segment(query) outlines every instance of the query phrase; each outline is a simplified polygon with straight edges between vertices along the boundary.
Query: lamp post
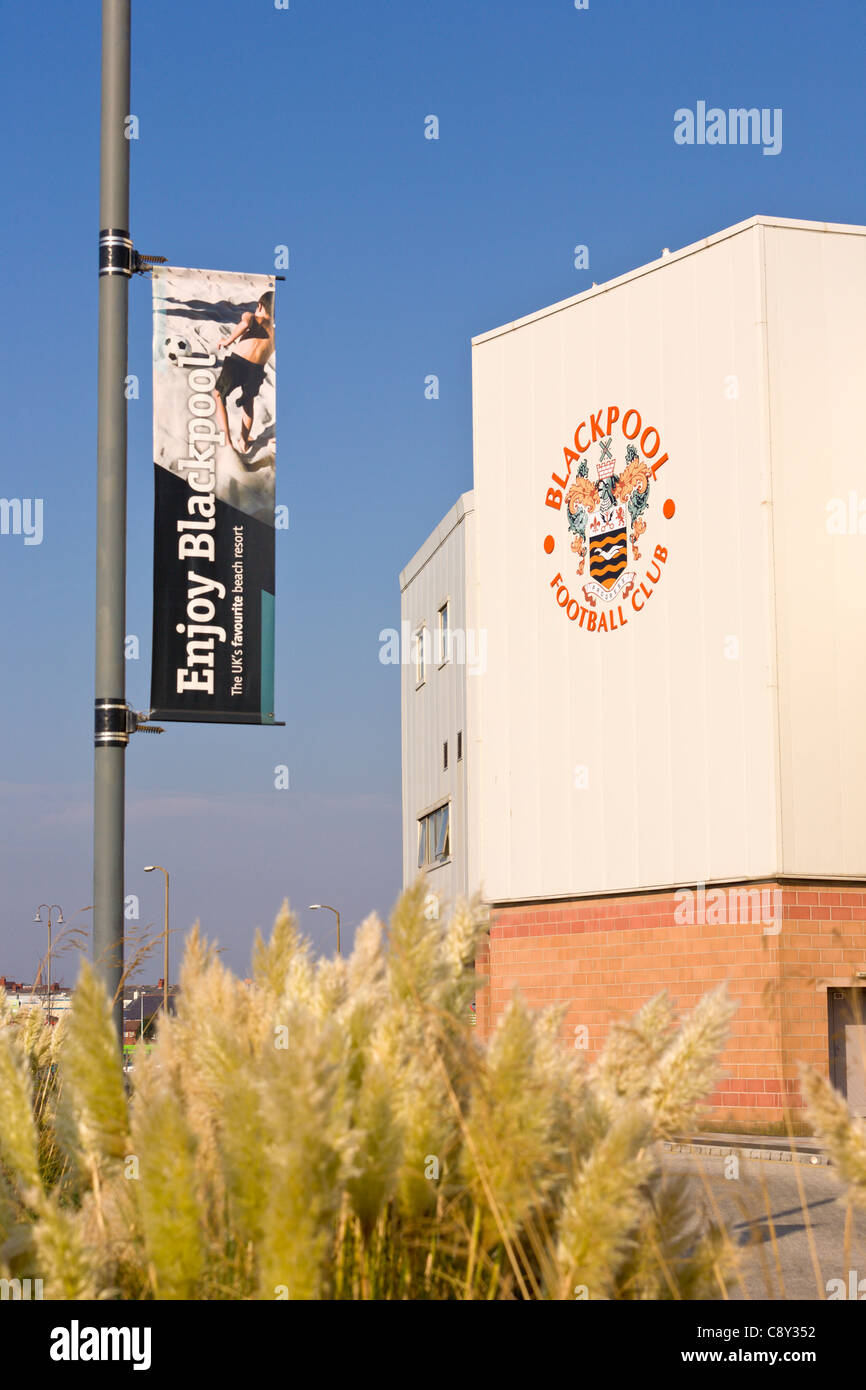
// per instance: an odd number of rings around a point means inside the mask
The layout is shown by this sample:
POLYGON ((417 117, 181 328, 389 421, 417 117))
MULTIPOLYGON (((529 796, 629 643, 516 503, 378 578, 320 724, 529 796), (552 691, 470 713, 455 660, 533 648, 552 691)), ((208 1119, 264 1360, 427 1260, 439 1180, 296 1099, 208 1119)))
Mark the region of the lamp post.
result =
POLYGON ((145 866, 144 872, 151 872, 157 869, 163 873, 165 880, 164 913, 164 967, 163 990, 163 1009, 166 1017, 168 1013, 169 979, 169 873, 163 866, 157 865, 145 866))
POLYGON ((55 925, 62 925, 64 921, 62 909, 58 904, 47 905, 43 903, 38 906, 34 919, 35 923, 41 924, 41 918, 40 914, 43 907, 47 908, 48 914, 47 924, 48 930, 47 980, 47 1019, 50 1024, 51 1018, 51 952, 52 948, 51 935, 52 924, 51 919, 51 912, 57 907, 59 914, 55 925))
POLYGON ((337 943, 337 954, 341 955, 340 932, 340 912, 335 908, 326 904, 313 904, 309 906, 309 910, 319 910, 323 909, 333 911, 336 917, 337 943))
POLYGON ((124 892, 125 753, 128 740, 124 645, 125 629, 127 438, 126 397, 128 288, 135 262, 128 229, 130 144, 126 124, 130 107, 130 0, 103 0, 99 266, 96 607, 93 858, 94 886, 93 958, 113 1005, 113 1019, 119 1047, 122 1041, 122 1000, 124 892))

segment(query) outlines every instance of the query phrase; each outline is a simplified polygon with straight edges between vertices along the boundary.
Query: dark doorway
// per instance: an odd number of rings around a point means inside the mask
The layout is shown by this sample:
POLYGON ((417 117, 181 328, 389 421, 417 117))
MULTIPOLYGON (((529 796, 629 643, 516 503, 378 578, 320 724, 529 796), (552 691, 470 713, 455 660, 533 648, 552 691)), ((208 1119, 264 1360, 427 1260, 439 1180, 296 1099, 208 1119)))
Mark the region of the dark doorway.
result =
POLYGON ((828 988, 828 1016, 830 1075, 833 1085, 845 1096, 854 1115, 866 1117, 866 987, 843 988, 828 988))

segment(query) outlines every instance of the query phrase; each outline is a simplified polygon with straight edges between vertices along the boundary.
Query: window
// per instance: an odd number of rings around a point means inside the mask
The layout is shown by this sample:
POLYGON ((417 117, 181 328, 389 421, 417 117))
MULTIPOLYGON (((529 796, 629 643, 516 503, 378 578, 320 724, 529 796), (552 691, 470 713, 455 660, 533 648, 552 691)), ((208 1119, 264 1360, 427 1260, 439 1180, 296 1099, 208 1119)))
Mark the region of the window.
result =
POLYGON ((446 663, 450 656, 449 629, 449 605, 447 601, 438 611, 437 636, 437 661, 440 666, 446 663))
POLYGON ((461 760, 463 755, 462 744, 463 734, 462 736, 462 731, 458 731, 457 736, 457 761, 461 760))
POLYGON ((449 805, 447 804, 419 819, 419 840, 418 869, 432 866, 449 858, 450 848, 449 805))
POLYGON ((446 740, 443 744, 443 771, 447 771, 448 767, 448 743, 446 740))
POLYGON ((426 677, 426 661, 425 663, 427 641, 426 628, 423 624, 415 632, 416 687, 423 684, 426 677))

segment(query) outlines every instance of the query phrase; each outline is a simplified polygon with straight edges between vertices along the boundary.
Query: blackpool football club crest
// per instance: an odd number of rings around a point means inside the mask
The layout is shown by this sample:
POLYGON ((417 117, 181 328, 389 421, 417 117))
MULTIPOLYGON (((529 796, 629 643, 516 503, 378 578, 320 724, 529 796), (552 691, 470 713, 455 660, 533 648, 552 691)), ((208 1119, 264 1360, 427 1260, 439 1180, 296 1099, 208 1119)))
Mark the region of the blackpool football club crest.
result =
POLYGON ((626 505, 615 497, 615 460, 610 455, 611 439, 600 441, 601 457, 597 467, 598 476, 597 491, 599 500, 598 509, 589 522, 589 567, 591 582, 583 588, 586 599, 597 598, 609 602, 621 595, 626 598, 634 585, 635 574, 626 570, 628 555, 627 542, 626 505))
POLYGON ((586 458, 579 465, 576 478, 565 498, 573 549, 579 558, 578 574, 583 575, 588 538, 590 579, 581 589, 589 607, 595 607, 597 601, 610 603, 619 598, 628 598, 634 586, 636 574, 627 568, 629 540, 634 561, 640 559, 638 540, 647 527, 643 514, 648 509, 650 489, 648 466, 641 464, 639 452, 631 443, 626 448, 624 466, 617 471, 617 460, 611 453, 612 437, 598 440, 599 456, 596 465, 597 478, 593 483, 589 478, 589 467, 586 458))
MULTIPOLYGON (((566 565, 552 580, 557 602, 571 620, 590 631, 614 631, 627 625, 630 612, 640 612, 661 577, 668 553, 667 545, 657 544, 651 555, 642 556, 657 472, 668 460, 668 453, 661 453, 661 436, 654 426, 643 427, 640 412, 611 406, 590 416, 575 430, 575 449, 564 448, 565 462, 559 473, 553 472, 544 503, 565 517, 570 551, 576 561, 569 579, 566 565), (650 564, 645 574, 640 573, 641 560, 650 564)), ((661 509, 661 517, 670 522, 676 510, 673 500, 667 497, 661 509)), ((552 555, 558 544, 555 535, 547 535, 544 542, 545 553, 552 555)))

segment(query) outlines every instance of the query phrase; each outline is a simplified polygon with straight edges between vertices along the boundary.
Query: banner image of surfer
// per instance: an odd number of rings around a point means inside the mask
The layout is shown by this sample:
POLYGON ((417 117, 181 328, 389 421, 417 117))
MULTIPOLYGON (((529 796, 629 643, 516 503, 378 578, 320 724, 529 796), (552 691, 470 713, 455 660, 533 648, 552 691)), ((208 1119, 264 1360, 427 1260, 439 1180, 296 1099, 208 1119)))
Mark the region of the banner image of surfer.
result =
POLYGON ((154 719, 274 724, 275 328, 274 277, 160 266, 153 269, 153 313, 155 516, 153 642, 151 708, 154 719))

